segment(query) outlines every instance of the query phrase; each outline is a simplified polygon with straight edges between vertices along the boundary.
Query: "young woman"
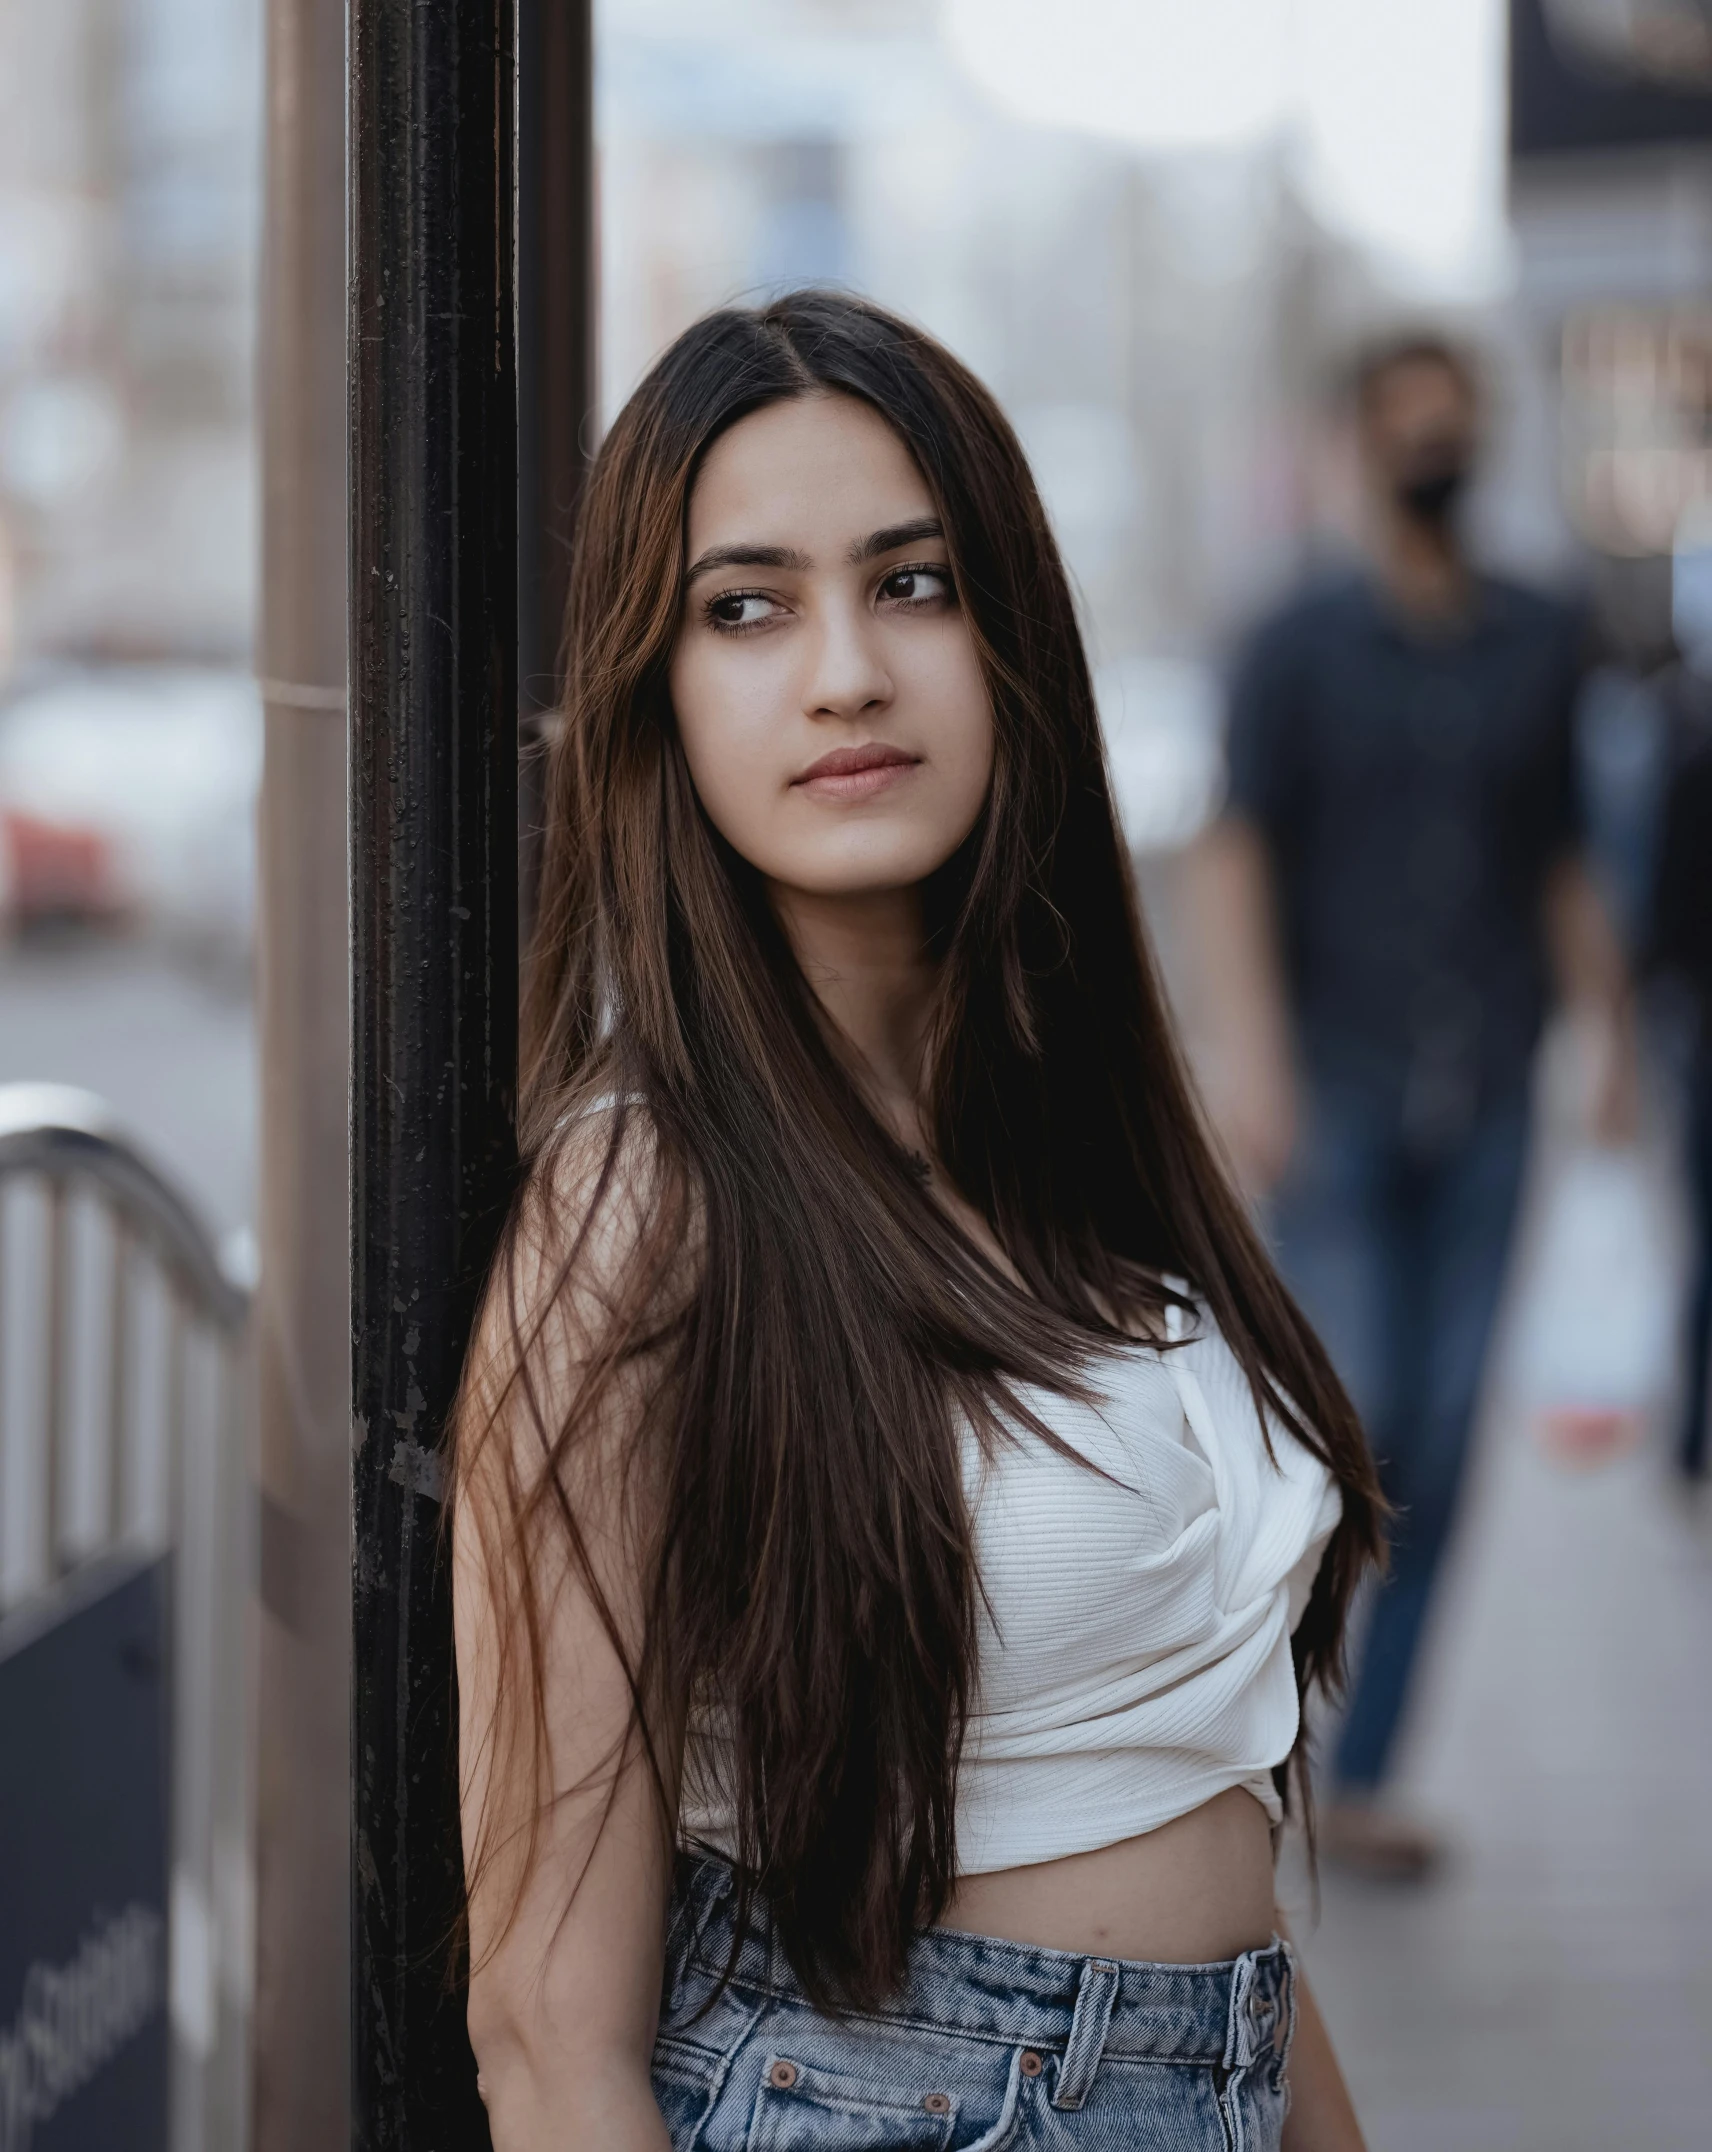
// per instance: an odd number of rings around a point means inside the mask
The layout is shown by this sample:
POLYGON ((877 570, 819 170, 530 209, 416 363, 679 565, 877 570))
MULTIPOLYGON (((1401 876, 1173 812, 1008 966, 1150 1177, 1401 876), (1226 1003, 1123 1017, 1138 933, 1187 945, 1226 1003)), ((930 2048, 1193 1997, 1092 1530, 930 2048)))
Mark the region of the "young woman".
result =
POLYGON ((1057 2146, 1358 2147, 1354 2115, 1274 1914, 1273 1858, 1306 1687, 1332 1674, 1349 1590, 1375 1543, 1375 1484, 1352 1412, 1210 1155, 1145 950, 1066 579, 1020 449, 989 395, 929 337, 853 299, 810 293, 692 327, 639 387, 600 452, 579 531, 525 1050, 527 1175, 490 1290, 456 1431, 455 1560, 471 1962, 469 2021, 498 2152, 1057 2146))

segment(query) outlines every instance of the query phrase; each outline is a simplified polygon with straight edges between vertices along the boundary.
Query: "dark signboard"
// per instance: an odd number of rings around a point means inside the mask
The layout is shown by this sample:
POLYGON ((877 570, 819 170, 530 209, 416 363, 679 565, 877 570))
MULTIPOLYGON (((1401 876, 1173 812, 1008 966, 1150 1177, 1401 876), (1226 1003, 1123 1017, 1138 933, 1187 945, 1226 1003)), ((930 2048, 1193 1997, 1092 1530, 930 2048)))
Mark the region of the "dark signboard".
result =
POLYGON ((0 2152, 166 2152, 168 2126, 167 1923, 170 1731, 170 1559, 104 1562, 0 1625, 0 2152))
POLYGON ((1553 0, 1510 0, 1510 150, 1514 159, 1712 141, 1712 89, 1697 88, 1691 77, 1676 81, 1604 55, 1575 30, 1571 9, 1554 7, 1553 0))

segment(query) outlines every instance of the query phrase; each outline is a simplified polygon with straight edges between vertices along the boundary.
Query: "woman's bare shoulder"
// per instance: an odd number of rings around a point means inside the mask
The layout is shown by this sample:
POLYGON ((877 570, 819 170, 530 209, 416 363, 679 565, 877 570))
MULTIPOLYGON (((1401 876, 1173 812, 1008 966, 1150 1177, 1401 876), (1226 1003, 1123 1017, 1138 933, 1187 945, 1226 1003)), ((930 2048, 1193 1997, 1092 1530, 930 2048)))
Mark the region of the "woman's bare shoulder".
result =
POLYGON ((696 1211, 690 1174, 643 1100, 607 1092, 560 1116, 532 1155, 490 1288, 488 1316, 520 1340, 545 1321, 562 1349, 593 1348, 615 1320, 657 1317, 664 1302, 683 1293, 693 1275, 696 1211))
POLYGON ((692 1209, 685 1192, 687 1178, 663 1142, 655 1119, 639 1104, 614 1100, 562 1119, 535 1148, 491 1274, 472 1350, 459 1417, 461 1454, 472 1464, 496 1428, 510 1431, 499 1453, 519 1449, 512 1465, 527 1478, 558 1445, 540 1435, 583 1413, 588 1430, 623 1431, 664 1368, 663 1351, 694 1287, 692 1209))
POLYGON ((625 1252, 628 1236, 641 1229, 667 1195, 671 1163, 656 1119, 642 1098, 605 1091, 561 1113, 530 1158, 517 1214, 518 1230, 541 1252, 563 1252, 583 1242, 596 1266, 625 1252))

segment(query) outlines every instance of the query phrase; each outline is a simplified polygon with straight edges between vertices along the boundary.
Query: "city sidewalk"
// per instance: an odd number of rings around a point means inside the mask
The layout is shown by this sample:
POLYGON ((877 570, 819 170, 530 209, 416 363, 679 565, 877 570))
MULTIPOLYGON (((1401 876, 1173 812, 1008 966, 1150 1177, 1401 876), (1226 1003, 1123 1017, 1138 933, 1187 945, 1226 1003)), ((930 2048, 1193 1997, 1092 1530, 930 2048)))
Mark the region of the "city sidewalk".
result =
POLYGON ((1712 2126, 1712 1504, 1695 1513, 1675 1501, 1660 1458, 1649 1450, 1580 1476, 1546 1459, 1514 1414, 1494 1409, 1455 1573, 1446 1576, 1441 1619, 1403 1768, 1406 1797, 1453 1835, 1458 1857, 1441 1881, 1413 1891, 1375 1888, 1326 1871, 1317 1929, 1298 1890, 1297 1934, 1352 2082, 1372 2152, 1708 2152, 1712 2126))

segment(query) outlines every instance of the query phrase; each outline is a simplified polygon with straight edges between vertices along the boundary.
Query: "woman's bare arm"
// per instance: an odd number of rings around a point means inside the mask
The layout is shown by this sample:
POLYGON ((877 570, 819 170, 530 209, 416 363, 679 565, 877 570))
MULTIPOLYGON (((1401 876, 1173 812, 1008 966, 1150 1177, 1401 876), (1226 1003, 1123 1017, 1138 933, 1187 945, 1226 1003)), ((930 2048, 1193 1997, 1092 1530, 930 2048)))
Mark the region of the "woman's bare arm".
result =
MULTIPOLYGON (((1295 1976, 1296 2026, 1288 2067, 1289 2109, 1282 2136, 1282 2152, 1366 2152, 1365 2140, 1328 2032, 1298 1959, 1295 1976)), ((1284 1932, 1281 1914, 1278 1929, 1284 1932)))
MULTIPOLYGON (((565 2145, 598 2145, 608 2152, 666 2152, 668 2137, 649 2087, 672 1864, 671 1832, 635 1721, 629 1676, 588 1581, 578 1572, 554 1509, 545 1511, 532 1540, 545 1725, 538 1750, 528 1737, 530 1663, 516 1632, 518 1579, 513 1491, 545 1471, 538 1427, 514 1383, 486 1446, 471 1448, 455 1517, 453 1547, 464 1839, 471 1881, 469 2026, 496 2152, 562 2152, 565 2145), (531 1849, 530 1824, 542 1791, 550 1791, 531 1849)), ((609 1400, 601 1428, 581 1442, 559 1476, 583 1533, 595 1583, 632 1662, 641 1636, 646 1493, 630 1461, 625 1399, 635 1404, 635 1385, 609 1400)), ((593 1275, 556 1305, 527 1357, 536 1394, 549 1418, 574 1396, 604 1300, 601 1275, 622 1259, 622 1220, 606 1219, 593 1246, 593 1275)), ((489 1296, 469 1410, 488 1413, 517 1356, 515 1310, 502 1287, 489 1296)), ((519 1263, 517 1304, 533 1322, 554 1266, 547 1251, 519 1263)), ((660 1758, 675 1806, 676 1755, 660 1758)))

